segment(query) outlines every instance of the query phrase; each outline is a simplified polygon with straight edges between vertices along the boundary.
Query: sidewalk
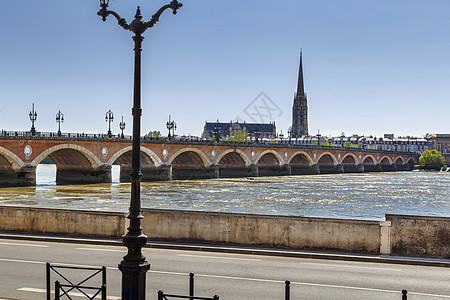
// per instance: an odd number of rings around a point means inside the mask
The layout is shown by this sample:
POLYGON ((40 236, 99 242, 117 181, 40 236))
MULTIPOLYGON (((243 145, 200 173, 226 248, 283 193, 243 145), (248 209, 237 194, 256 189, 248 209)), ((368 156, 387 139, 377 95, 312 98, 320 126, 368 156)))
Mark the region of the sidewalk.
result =
MULTIPOLYGON (((332 260, 353 261, 381 263, 400 264, 442 267, 450 267, 450 259, 418 257, 406 257, 387 255, 363 254, 346 253, 322 251, 283 249, 256 247, 202 244, 174 242, 148 241, 146 248, 165 249, 193 251, 214 252, 224 253, 245 254, 269 256, 278 256, 299 258, 320 259, 332 260)), ((88 238, 90 237, 73 237, 49 235, 36 235, 20 233, 8 233, 0 232, 0 239, 9 239, 35 241, 67 243, 86 244, 116 246, 122 246, 122 239, 88 238)))

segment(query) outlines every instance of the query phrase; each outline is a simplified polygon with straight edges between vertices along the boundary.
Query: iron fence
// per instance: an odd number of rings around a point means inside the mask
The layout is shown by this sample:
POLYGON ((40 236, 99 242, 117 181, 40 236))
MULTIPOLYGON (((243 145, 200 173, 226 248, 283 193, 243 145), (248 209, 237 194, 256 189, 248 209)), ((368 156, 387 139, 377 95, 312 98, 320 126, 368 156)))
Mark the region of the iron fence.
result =
POLYGON ((51 270, 58 275, 60 279, 64 280, 64 284, 57 280, 55 282, 55 300, 58 300, 65 295, 68 299, 72 299, 69 293, 75 290, 80 294, 91 300, 100 295, 102 300, 106 300, 106 267, 104 266, 100 268, 88 267, 80 267, 60 265, 51 265, 48 261, 46 264, 46 288, 47 300, 51 300, 51 270), (72 282, 61 270, 76 270, 93 271, 90 275, 77 283, 72 282), (101 287, 95 287, 84 285, 82 285, 88 281, 96 276, 101 276, 101 287), (89 295, 86 291, 93 291, 94 295, 89 295))
POLYGON ((204 297, 194 296, 194 273, 190 272, 192 273, 189 273, 189 294, 188 296, 184 295, 166 294, 161 290, 158 291, 158 300, 169 300, 168 298, 188 299, 191 300, 219 300, 219 296, 217 295, 212 296, 214 297, 204 297))

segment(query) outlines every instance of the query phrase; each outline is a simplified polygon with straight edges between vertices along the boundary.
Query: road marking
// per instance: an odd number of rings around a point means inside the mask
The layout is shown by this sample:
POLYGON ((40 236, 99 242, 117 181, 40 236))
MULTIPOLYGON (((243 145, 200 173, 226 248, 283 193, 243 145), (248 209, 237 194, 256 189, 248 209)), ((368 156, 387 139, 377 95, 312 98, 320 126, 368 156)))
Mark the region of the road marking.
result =
MULTIPOLYGON (((399 290, 388 290, 369 288, 351 286, 335 285, 316 283, 299 282, 291 281, 291 285, 299 285, 320 287, 324 287, 342 289, 347 289, 369 291, 377 292, 394 293, 399 293, 399 290)), ((196 277, 204 277, 235 280, 241 280, 261 282, 278 283, 284 284, 284 280, 276 280, 256 278, 252 278, 229 276, 217 275, 199 274, 195 274, 196 277)), ((445 295, 431 294, 415 292, 408 292, 408 295, 419 295, 424 296, 450 299, 450 295, 445 295)), ((168 271, 160 271, 150 270, 149 273, 155 273, 171 275, 182 276, 187 276, 187 273, 174 272, 168 271)), ((45 262, 33 261, 22 260, 6 259, 0 259, 0 261, 15 262, 28 263, 41 264, 45 264, 45 262)), ((94 267, 87 265, 66 264, 60 263, 55 263, 55 264, 68 266, 87 267, 94 267)), ((117 268, 111 267, 106 268, 112 270, 117 270, 117 268)))
POLYGON ((176 255, 178 256, 185 257, 206 258, 220 259, 229 260, 235 260, 252 261, 263 261, 260 259, 252 259, 246 258, 228 257, 208 256, 194 255, 180 254, 176 255))
POLYGON ((0 257, 0 261, 11 262, 25 263, 36 264, 45 264, 46 262, 31 261, 23 260, 7 259, 1 259, 0 257))
POLYGON ((117 252, 126 253, 126 250, 108 249, 95 248, 91 248, 85 247, 87 248, 76 248, 76 250, 83 250, 94 251, 111 252, 117 252))
MULTIPOLYGON (((23 287, 24 288, 19 288, 16 290, 21 291, 29 292, 42 293, 46 293, 46 290, 44 289, 35 288, 23 287)), ((70 292, 70 296, 82 297, 86 298, 87 297, 83 294, 78 292, 70 292)), ((106 298, 113 300, 117 300, 121 299, 120 297, 114 296, 109 296, 106 298)), ((93 296, 93 294, 85 293, 91 297, 93 296)), ((52 290, 52 294, 54 294, 54 293, 52 290)))
POLYGON ((0 242, 0 245, 5 245, 18 246, 33 247, 37 247, 46 248, 50 246, 47 245, 32 244, 28 244, 24 243, 26 244, 14 243, 10 243, 0 242))

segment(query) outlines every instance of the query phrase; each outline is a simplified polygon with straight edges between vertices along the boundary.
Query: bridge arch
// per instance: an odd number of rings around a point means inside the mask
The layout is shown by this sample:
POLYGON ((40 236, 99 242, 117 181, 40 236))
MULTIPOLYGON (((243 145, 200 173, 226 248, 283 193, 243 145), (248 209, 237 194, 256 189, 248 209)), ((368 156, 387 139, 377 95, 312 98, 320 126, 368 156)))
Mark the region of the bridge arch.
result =
POLYGON ((369 154, 369 155, 364 156, 362 160, 362 164, 370 165, 374 165, 376 164, 376 160, 374 156, 369 154))
POLYGON ((219 155, 214 163, 215 165, 219 165, 224 157, 228 155, 230 155, 230 153, 237 153, 242 159, 245 165, 245 166, 249 166, 251 163, 250 159, 249 158, 242 150, 238 149, 228 149, 219 155))
POLYGON ((170 157, 168 161, 168 164, 173 164, 174 161, 181 155, 188 152, 192 152, 196 154, 200 158, 202 162, 204 167, 207 167, 211 165, 211 161, 209 159, 201 150, 194 148, 185 148, 179 150, 170 157))
POLYGON ((349 164, 354 165, 358 164, 358 158, 352 153, 348 153, 342 158, 341 163, 342 164, 349 164))
POLYGON ((71 150, 75 151, 81 154, 89 163, 92 167, 92 168, 96 169, 103 165, 101 161, 96 157, 96 155, 89 150, 81 146, 74 144, 61 144, 49 148, 37 156, 31 163, 31 165, 35 167, 46 157, 58 151, 71 150))
POLYGON ((309 154, 303 151, 296 151, 291 157, 288 162, 289 165, 295 164, 295 162, 299 160, 302 162, 306 162, 308 166, 311 166, 313 163, 313 161, 309 154))
MULTIPOLYGON (((161 160, 154 152, 147 148, 141 146, 141 152, 145 153, 152 161, 155 166, 159 166, 163 164, 161 160)), ((132 151, 132 146, 128 146, 118 151, 113 155, 111 157, 107 162, 108 165, 112 165, 116 160, 124 154, 128 152, 132 151)))
POLYGON ((9 150, 5 148, 0 146, 0 168, 2 164, 1 163, 2 157, 6 162, 3 163, 5 163, 5 166, 7 162, 11 167, 13 170, 17 170, 21 168, 24 164, 24 162, 15 154, 9 150))
POLYGON ((390 157, 386 156, 382 156, 380 159, 380 164, 385 165, 390 164, 388 165, 392 164, 392 159, 390 157))
POLYGON ((394 163, 397 164, 404 164, 405 162, 404 158, 402 156, 398 156, 400 157, 395 158, 394 163))
POLYGON ((280 154, 273 150, 265 150, 256 158, 255 163, 255 164, 259 164, 261 159, 265 156, 268 155, 273 155, 277 160, 278 161, 278 165, 282 166, 284 163, 284 161, 280 154))
POLYGON ((328 156, 331 160, 333 165, 337 165, 338 163, 338 162, 336 158, 332 153, 328 152, 323 152, 317 159, 317 164, 320 164, 321 160, 324 162, 329 159, 326 159, 328 156))
POLYGON ((411 165, 415 165, 417 163, 416 160, 412 157, 410 157, 407 161, 407 163, 411 165))

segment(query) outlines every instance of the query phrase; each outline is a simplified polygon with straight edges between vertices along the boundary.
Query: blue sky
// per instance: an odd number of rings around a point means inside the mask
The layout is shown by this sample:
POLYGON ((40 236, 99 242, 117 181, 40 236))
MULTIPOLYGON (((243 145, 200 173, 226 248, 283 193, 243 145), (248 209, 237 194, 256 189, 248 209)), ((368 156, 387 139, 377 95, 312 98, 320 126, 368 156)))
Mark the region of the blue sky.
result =
MULTIPOLYGON (((143 110, 142 131, 159 130, 166 134, 165 124, 170 114, 178 125, 177 134, 200 135, 206 120, 227 121, 238 118, 251 121, 245 110, 263 92, 277 108, 265 121, 274 121, 284 134, 290 125, 293 94, 296 89, 300 48, 303 48, 303 61, 306 91, 308 95, 310 133, 315 135, 319 129, 322 135, 359 134, 380 136, 384 134, 423 136, 427 133, 450 133, 450 2, 446 0, 381 0, 377 1, 341 0, 236 1, 186 0, 176 16, 166 11, 155 26, 144 34, 142 74, 142 104, 143 110)), ((56 131, 55 114, 60 110, 66 115, 61 131, 99 133, 108 131, 105 114, 110 108, 115 114, 115 121, 112 125, 113 132, 119 133, 118 124, 122 114, 127 125, 125 133, 130 134, 133 79, 133 50, 132 34, 120 28, 111 15, 105 23, 96 14, 99 8, 98 1, 29 0, 13 1, 2 0, 0 4, 2 15, 0 21, 0 130, 30 130, 28 114, 34 101, 38 114, 37 131, 56 131)), ((109 9, 116 11, 130 22, 139 4, 146 21, 167 1, 111 0, 109 9)))

